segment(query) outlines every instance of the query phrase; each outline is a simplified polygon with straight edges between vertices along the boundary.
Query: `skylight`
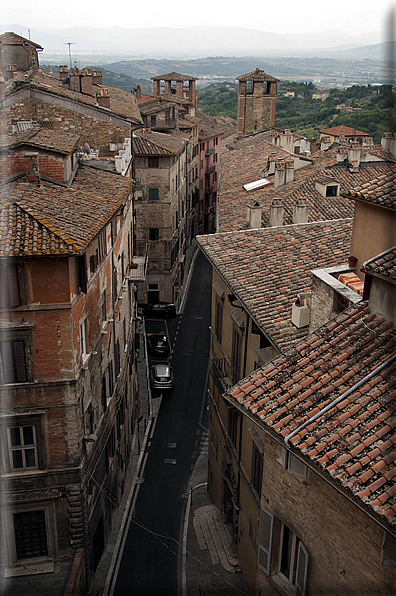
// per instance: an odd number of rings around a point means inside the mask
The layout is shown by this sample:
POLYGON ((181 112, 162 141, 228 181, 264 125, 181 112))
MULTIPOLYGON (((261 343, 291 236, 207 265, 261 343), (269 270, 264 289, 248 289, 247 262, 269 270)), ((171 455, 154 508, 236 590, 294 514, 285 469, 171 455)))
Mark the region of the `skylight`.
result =
POLYGON ((255 190, 256 189, 261 188, 266 185, 270 183, 268 179, 263 178, 253 182, 243 185, 244 189, 247 191, 255 190))

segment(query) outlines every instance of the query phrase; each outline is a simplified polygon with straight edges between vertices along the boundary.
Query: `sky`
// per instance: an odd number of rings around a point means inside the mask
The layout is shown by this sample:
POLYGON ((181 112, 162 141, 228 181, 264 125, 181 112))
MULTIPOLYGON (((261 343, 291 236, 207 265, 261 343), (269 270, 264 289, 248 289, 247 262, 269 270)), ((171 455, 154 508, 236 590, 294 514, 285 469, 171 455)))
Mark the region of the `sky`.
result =
POLYGON ((77 25, 81 26, 104 27, 117 26, 129 28, 156 27, 186 27, 196 25, 235 26, 258 29, 275 33, 305 33, 332 30, 338 30, 351 34, 359 34, 386 30, 390 12, 396 5, 395 0, 333 0, 326 2, 319 0, 282 0, 279 11, 273 9, 267 12, 266 7, 270 4, 254 0, 243 0, 244 11, 236 10, 237 2, 204 0, 188 3, 183 0, 174 0, 167 4, 160 0, 151 0, 149 4, 128 0, 119 0, 112 5, 96 0, 68 0, 64 4, 52 0, 2 0, 0 25, 18 24, 31 29, 59 31, 77 25))

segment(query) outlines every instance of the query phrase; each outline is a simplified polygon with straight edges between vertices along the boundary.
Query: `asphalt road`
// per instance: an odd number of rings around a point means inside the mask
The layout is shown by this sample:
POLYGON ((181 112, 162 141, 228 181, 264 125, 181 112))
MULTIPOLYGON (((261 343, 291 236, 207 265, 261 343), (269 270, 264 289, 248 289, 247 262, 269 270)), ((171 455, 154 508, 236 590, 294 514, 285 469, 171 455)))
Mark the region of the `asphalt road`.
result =
MULTIPOLYGON (((114 592, 114 596, 177 596, 180 587, 178 568, 183 511, 185 503, 188 481, 195 462, 199 454, 201 443, 206 437, 207 423, 206 395, 209 354, 209 326, 211 283, 211 269, 205 257, 198 253, 183 313, 172 319, 164 321, 146 319, 146 332, 156 333, 158 326, 163 326, 169 337, 172 350, 170 360, 174 370, 175 386, 172 393, 163 395, 154 430, 147 446, 147 458, 133 516, 125 544, 114 592)), ((155 362, 167 360, 154 358, 155 362)))

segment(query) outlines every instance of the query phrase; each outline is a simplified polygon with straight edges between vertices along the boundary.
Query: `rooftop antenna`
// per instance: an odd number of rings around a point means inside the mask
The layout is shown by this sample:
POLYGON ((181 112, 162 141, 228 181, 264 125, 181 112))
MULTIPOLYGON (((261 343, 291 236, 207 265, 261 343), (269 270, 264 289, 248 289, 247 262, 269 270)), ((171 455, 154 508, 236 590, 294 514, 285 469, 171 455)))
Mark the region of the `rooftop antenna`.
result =
MULTIPOLYGON (((71 45, 75 45, 75 42, 67 42, 63 45, 68 45, 69 57, 70 78, 73 97, 74 111, 74 123, 75 133, 77 137, 78 135, 78 122, 77 99, 75 87, 73 83, 72 72, 71 74, 72 68, 71 45)), ((76 77, 76 73, 74 77, 75 81, 75 85, 77 82, 76 77)))

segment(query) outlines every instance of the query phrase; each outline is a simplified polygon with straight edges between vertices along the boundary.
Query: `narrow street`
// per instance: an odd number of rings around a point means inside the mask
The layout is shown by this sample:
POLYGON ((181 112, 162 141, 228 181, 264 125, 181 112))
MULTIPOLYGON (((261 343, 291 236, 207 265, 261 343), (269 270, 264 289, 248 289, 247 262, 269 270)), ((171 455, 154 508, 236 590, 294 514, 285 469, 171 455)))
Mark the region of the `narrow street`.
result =
MULTIPOLYGON (((173 319, 164 321, 146 319, 146 331, 155 333, 161 324, 168 333, 172 350, 170 360, 174 370, 175 384, 173 392, 152 398, 160 401, 158 416, 146 450, 147 458, 133 516, 126 541, 113 594, 119 596, 132 594, 136 596, 150 595, 175 596, 178 592, 178 566, 180 554, 180 540, 182 516, 188 481, 202 444, 207 439, 207 423, 206 392, 209 352, 209 325, 211 282, 211 268, 203 255, 198 252, 189 291, 182 314, 173 319)), ((153 361, 158 362, 162 360, 156 357, 153 361)))

